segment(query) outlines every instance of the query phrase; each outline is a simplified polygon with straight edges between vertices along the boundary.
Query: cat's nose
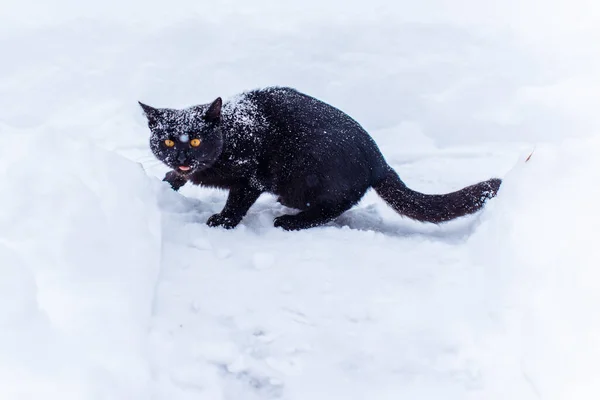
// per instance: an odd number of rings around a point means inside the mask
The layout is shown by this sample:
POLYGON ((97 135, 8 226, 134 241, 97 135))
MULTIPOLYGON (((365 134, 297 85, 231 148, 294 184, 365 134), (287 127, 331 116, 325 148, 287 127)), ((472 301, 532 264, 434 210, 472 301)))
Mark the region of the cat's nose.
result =
POLYGON ((186 161, 187 157, 184 155, 186 154, 180 153, 177 158, 178 162, 182 164, 186 161))

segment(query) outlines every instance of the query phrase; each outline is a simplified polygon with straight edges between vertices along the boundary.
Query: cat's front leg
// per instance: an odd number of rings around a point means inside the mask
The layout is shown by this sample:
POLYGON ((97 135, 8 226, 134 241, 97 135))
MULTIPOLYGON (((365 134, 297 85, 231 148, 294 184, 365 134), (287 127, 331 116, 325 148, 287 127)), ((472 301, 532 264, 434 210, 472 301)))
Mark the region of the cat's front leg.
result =
POLYGON ((258 198, 262 192, 259 190, 246 186, 231 187, 225 206, 221 212, 210 217, 207 221, 207 225, 214 227, 222 227, 228 229, 233 228, 239 224, 250 208, 258 198))
POLYGON ((173 190, 177 191, 186 184, 187 180, 187 179, 178 174, 176 171, 169 171, 165 176, 163 180, 164 182, 168 182, 171 186, 173 190))

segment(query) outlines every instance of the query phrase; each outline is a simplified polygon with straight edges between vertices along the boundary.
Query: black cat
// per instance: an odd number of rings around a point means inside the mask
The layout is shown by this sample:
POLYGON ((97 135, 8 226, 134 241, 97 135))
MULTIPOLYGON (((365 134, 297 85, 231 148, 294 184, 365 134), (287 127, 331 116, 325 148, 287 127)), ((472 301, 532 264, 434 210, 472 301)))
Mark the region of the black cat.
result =
POLYGON ((265 192, 277 195, 280 203, 288 207, 300 210, 298 214, 281 216, 275 219, 274 225, 291 231, 319 226, 337 217, 357 203, 371 186, 392 207, 400 214, 419 221, 439 223, 476 212, 489 199, 495 196, 501 184, 501 179, 490 179, 448 194, 438 195, 423 194, 409 189, 387 163, 374 141, 358 123, 341 111, 321 101, 290 88, 273 87, 244 93, 223 104, 220 97, 210 104, 194 106, 183 110, 154 108, 140 103, 147 117, 151 133, 150 146, 155 156, 172 169, 164 178, 176 191, 188 181, 194 184, 227 189, 229 193, 224 209, 207 220, 208 225, 232 228, 238 225, 254 202, 265 192))

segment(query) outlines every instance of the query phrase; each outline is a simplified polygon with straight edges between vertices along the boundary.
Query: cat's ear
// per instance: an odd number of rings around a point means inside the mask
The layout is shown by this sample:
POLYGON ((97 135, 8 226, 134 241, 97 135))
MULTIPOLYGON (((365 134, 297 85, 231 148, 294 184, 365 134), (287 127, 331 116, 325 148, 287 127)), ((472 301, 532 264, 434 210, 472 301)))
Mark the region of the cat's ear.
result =
POLYGON ((204 116, 204 119, 208 121, 218 121, 221 117, 222 101, 221 97, 218 97, 209 107, 204 116))
POLYGON ((160 116, 160 111, 157 109, 142 103, 138 101, 139 104, 143 110, 147 118, 150 125, 155 124, 159 118, 160 116))

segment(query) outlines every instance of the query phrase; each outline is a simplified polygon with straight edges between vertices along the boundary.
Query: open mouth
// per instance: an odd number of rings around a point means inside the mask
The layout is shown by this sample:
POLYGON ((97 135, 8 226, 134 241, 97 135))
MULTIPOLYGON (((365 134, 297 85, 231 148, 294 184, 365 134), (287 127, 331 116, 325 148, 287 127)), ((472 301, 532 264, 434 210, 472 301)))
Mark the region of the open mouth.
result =
POLYGON ((192 173, 193 171, 191 167, 186 165, 182 165, 177 167, 177 172, 178 172, 183 175, 186 175, 192 173))
POLYGON ((174 168, 179 174, 184 175, 192 174, 192 173, 204 170, 205 169, 207 165, 205 163, 201 162, 195 162, 191 165, 180 165, 174 168))

